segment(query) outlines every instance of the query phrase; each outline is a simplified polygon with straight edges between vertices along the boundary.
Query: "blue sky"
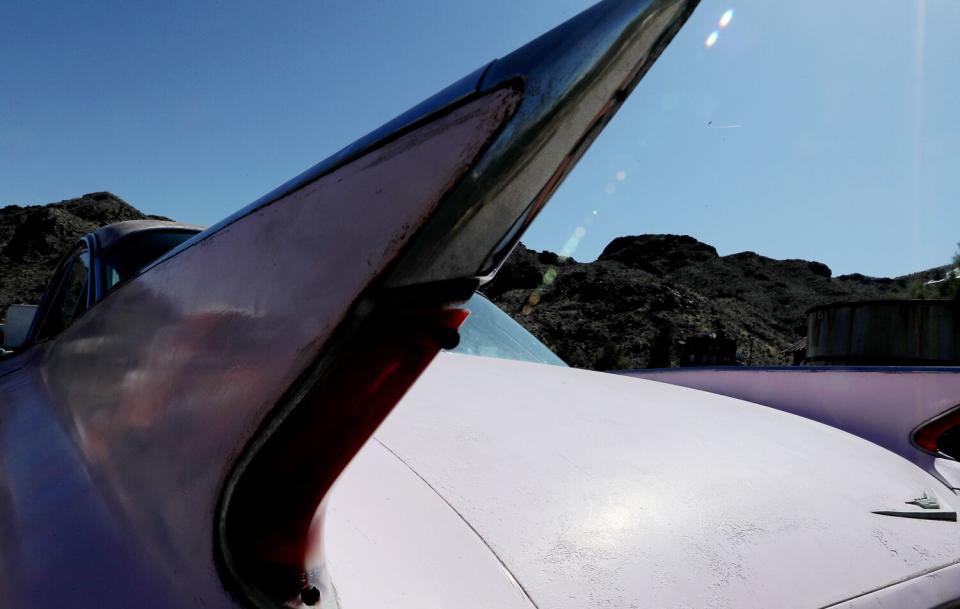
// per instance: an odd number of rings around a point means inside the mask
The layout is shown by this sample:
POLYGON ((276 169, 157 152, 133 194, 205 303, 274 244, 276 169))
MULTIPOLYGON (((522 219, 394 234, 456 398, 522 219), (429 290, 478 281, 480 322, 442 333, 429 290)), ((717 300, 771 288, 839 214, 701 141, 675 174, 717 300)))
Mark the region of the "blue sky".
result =
MULTIPOLYGON (((556 196, 524 240, 532 247, 559 251, 573 234, 582 234, 573 257, 590 261, 615 236, 653 232, 687 233, 716 246, 722 255, 749 249, 772 257, 818 259, 838 272, 896 275, 947 262, 960 236, 960 149, 958 143, 960 4, 949 0, 780 1, 705 1, 556 196), (724 29, 717 22, 731 8, 734 16, 724 29), (713 47, 704 44, 712 31, 720 31, 713 47)), ((203 224, 215 222, 473 69, 504 54, 590 5, 588 0, 385 1, 99 1, 6 0, 0 10, 0 203, 43 203, 109 189, 145 211, 203 224)))

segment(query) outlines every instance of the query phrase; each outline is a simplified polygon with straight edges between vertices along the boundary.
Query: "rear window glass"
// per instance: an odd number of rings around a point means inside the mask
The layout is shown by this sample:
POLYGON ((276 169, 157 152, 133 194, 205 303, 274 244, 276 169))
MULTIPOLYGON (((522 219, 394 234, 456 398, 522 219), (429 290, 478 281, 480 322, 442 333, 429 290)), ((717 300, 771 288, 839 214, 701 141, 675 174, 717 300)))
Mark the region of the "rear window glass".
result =
POLYGON ((122 240, 109 250, 105 257, 105 282, 106 290, 110 290, 120 283, 134 276, 147 266, 180 244, 194 236, 196 232, 184 231, 151 231, 140 235, 134 235, 122 240))
POLYGON ((518 323, 483 296, 476 294, 464 305, 471 313, 460 329, 461 341, 453 352, 465 354, 566 366, 566 363, 518 323))

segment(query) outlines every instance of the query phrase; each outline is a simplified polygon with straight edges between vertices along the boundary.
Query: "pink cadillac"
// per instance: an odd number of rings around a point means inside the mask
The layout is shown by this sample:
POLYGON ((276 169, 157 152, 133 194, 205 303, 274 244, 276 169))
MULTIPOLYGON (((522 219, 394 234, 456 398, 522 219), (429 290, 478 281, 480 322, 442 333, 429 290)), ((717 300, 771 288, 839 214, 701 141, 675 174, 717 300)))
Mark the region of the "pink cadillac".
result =
POLYGON ((578 17, 465 78, 209 229, 157 222, 109 227, 88 236, 63 260, 36 312, 20 308, 7 318, 8 355, 0 361, 0 605, 13 608, 227 607, 457 608, 914 607, 929 609, 960 606, 960 536, 953 459, 932 453, 940 428, 926 423, 960 401, 954 373, 931 379, 855 375, 817 398, 845 406, 813 415, 789 395, 819 388, 801 377, 732 383, 710 376, 677 384, 569 369, 474 291, 494 274, 530 223, 694 9, 693 0, 605 0, 578 17), (865 396, 907 397, 923 408, 872 432, 865 396), (915 424, 934 433, 934 445, 910 448, 915 424))

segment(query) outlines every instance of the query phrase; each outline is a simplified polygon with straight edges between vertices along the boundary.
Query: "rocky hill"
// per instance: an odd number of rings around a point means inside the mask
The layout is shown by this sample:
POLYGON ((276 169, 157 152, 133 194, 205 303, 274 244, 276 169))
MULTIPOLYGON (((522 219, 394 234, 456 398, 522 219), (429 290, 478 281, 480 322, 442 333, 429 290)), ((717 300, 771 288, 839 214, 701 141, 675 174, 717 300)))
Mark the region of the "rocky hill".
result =
MULTIPOLYGON (((805 311, 812 306, 830 302, 906 296, 924 280, 942 278, 944 268, 890 280, 854 275, 835 277, 823 263, 800 260, 774 260, 749 251, 721 257, 713 247, 686 235, 643 235, 619 238, 610 243, 596 262, 582 263, 547 252, 535 252, 520 245, 491 284, 483 288, 489 297, 574 366, 601 369, 677 366, 684 343, 688 339, 719 334, 734 339, 745 364, 788 364, 790 356, 784 352, 805 334, 805 311)), ((111 193, 102 192, 41 206, 10 205, 0 209, 0 311, 15 302, 36 303, 59 258, 83 235, 108 223, 149 217, 111 193)))
POLYGON ((146 215, 110 192, 89 193, 80 197, 46 205, 19 206, 11 205, 0 208, 0 311, 5 311, 10 303, 37 303, 47 280, 60 258, 85 234, 106 224, 127 220, 155 217, 146 215))
POLYGON ((678 366, 683 343, 689 338, 719 334, 735 339, 743 361, 754 365, 790 363, 790 355, 784 352, 805 335, 806 309, 829 302, 904 297, 918 280, 938 278, 943 268, 894 279, 849 275, 835 277, 825 264, 803 260, 775 260, 749 251, 721 257, 713 247, 686 235, 643 235, 614 239, 595 262, 581 263, 546 252, 535 252, 520 245, 493 282, 484 288, 488 296, 572 365, 595 369, 611 369, 678 366))

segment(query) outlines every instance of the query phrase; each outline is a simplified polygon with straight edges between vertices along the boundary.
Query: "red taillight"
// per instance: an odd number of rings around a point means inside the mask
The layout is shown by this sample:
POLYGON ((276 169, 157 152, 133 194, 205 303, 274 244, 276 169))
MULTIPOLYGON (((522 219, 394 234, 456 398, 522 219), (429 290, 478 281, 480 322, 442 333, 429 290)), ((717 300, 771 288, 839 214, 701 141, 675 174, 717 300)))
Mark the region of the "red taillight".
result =
POLYGON ((245 588, 251 586, 274 601, 284 602, 309 589, 310 595, 328 593, 322 564, 306 566, 307 558, 320 556, 317 536, 308 533, 316 515, 322 520, 321 501, 346 465, 441 349, 455 346, 458 339, 457 329, 469 314, 463 309, 396 309, 370 317, 356 336, 352 337, 327 370, 318 371, 287 398, 291 405, 268 424, 261 436, 265 438, 234 476, 235 484, 228 497, 221 526, 224 557, 237 582, 245 588))
POLYGON ((932 420, 925 423, 916 429, 913 434, 913 442, 922 449, 932 454, 944 454, 956 458, 957 454, 952 446, 955 442, 956 429, 960 429, 960 405, 932 420), (946 446, 948 442, 950 446, 946 446))

